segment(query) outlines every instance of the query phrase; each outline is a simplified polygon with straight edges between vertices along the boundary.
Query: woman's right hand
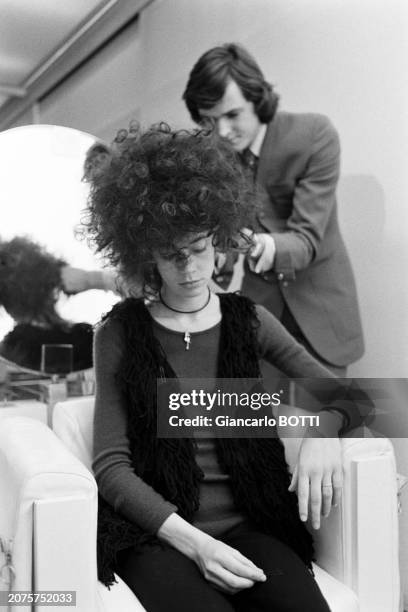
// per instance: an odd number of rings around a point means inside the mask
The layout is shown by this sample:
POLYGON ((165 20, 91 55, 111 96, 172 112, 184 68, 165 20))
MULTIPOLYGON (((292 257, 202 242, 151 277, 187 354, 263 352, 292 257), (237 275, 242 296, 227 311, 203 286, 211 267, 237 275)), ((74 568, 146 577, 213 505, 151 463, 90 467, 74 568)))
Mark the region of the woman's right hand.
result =
POLYGON ((196 528, 175 513, 172 513, 163 523, 157 533, 158 537, 175 548, 197 564, 204 577, 220 590, 229 594, 234 594, 243 589, 252 587, 255 582, 262 582, 266 580, 265 573, 251 561, 235 549, 196 528))
POLYGON ((262 582, 266 580, 265 573, 251 561, 235 549, 220 541, 211 537, 207 538, 197 548, 195 561, 200 569, 204 577, 222 591, 230 594, 234 594, 244 589, 252 587, 255 582, 262 582))

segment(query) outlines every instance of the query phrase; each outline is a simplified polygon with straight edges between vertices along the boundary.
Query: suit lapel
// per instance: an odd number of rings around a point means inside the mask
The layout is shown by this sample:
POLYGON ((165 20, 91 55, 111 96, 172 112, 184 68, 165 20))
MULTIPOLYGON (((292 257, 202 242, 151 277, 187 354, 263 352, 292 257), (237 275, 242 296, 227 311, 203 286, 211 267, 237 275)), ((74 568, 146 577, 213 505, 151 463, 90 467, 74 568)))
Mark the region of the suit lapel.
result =
POLYGON ((286 113, 282 112, 278 112, 273 119, 268 125, 264 140, 261 149, 259 159, 257 177, 257 182, 264 186, 265 186, 267 180, 270 180, 281 171, 281 166, 279 156, 280 150, 279 143, 281 139, 281 130, 284 119, 286 113))

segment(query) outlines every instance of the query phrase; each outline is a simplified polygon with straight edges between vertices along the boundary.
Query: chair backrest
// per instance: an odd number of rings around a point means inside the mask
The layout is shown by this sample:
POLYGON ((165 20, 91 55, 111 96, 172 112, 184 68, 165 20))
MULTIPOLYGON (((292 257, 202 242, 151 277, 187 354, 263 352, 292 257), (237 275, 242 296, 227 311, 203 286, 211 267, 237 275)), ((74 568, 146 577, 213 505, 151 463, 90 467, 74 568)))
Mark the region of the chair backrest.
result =
POLYGON ((92 465, 93 433, 94 396, 88 396, 72 399, 56 404, 53 414, 52 425, 54 431, 68 449, 90 470, 92 465))

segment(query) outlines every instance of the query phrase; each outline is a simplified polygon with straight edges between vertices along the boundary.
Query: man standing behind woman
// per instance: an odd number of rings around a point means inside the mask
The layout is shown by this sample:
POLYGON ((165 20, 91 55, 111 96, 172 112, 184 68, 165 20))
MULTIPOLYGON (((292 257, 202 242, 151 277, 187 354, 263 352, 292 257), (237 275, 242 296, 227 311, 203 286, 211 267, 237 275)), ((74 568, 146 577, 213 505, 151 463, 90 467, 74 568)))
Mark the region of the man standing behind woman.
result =
MULTIPOLYGON (((245 263, 242 293, 269 309, 308 351, 339 376, 345 375, 347 366, 361 357, 364 350, 362 330, 352 269, 340 231, 337 218, 336 187, 339 175, 340 149, 337 131, 324 115, 305 113, 299 114, 277 111, 278 96, 266 80, 254 58, 241 46, 234 44, 223 44, 204 53, 193 66, 183 97, 192 118, 198 124, 212 127, 240 153, 243 161, 264 193, 257 219, 255 245, 245 263)), ((229 272, 225 268, 217 278, 221 284, 229 272)))

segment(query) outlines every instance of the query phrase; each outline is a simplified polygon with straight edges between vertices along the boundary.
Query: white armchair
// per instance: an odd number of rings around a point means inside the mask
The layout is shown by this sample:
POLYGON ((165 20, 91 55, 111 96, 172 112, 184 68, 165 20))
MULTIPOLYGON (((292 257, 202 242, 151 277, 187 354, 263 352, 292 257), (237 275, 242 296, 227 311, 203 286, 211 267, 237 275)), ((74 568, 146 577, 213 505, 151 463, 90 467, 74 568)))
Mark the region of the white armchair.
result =
MULTIPOLYGON (((97 486, 90 471, 92 440, 93 398, 81 398, 57 404, 54 413, 53 432, 42 423, 21 417, 10 417, 2 420, 0 430, 0 537, 14 539, 13 556, 16 576, 13 588, 20 590, 76 590, 76 609, 80 612, 140 612, 144 609, 121 579, 109 590, 96 580, 96 538, 97 486)), ((397 485, 393 448, 388 439, 343 439, 345 482, 342 503, 324 523, 316 536, 318 565, 315 569, 316 578, 333 612, 399 612, 399 600, 397 485)), ((285 440, 288 461, 294 461, 298 440, 285 440)))

